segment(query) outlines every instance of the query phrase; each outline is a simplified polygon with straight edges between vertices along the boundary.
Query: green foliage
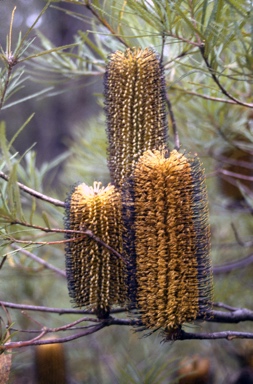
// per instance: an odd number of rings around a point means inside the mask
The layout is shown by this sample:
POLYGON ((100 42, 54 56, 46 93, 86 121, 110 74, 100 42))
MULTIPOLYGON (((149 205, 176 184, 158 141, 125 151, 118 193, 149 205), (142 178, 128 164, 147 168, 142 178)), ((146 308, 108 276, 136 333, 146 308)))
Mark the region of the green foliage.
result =
POLYGON ((65 163, 64 170, 61 175, 61 180, 66 189, 69 190, 70 186, 79 181, 84 181, 87 185, 92 185, 94 181, 101 181, 105 187, 110 181, 109 172, 106 161, 107 153, 106 154, 107 143, 105 129, 105 117, 101 115, 97 118, 92 118, 88 123, 85 121, 80 122, 78 126, 73 127, 71 134, 71 138, 67 143, 70 148, 70 153, 68 159, 65 163))

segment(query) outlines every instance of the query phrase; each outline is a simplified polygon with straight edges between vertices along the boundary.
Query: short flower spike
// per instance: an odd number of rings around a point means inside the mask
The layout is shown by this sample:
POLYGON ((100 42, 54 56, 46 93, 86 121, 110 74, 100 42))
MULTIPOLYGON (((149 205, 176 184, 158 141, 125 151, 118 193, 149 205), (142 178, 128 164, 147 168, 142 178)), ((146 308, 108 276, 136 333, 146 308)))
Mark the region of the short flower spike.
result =
MULTIPOLYGON (((124 261, 111 252, 104 246, 88 236, 84 234, 76 233, 69 233, 66 238, 70 240, 66 249, 66 270, 68 283, 68 287, 70 296, 78 307, 86 307, 92 309, 97 313, 98 317, 104 317, 108 316, 112 305, 125 303, 126 298, 125 279, 124 272, 125 268, 124 261)), ((65 228, 69 230, 78 231, 90 230, 98 238, 121 254, 122 250, 121 219, 121 210, 120 195, 116 191, 114 186, 110 185, 105 188, 101 187, 100 183, 95 182, 93 187, 89 187, 83 183, 75 187, 69 197, 66 204, 66 213, 65 228)))
POLYGON ((162 327, 169 330, 174 329, 186 322, 205 317, 211 306, 212 296, 212 272, 209 254, 210 248, 210 230, 208 220, 208 209, 207 194, 203 170, 197 157, 185 154, 181 154, 174 150, 169 155, 164 151, 146 151, 139 160, 133 173, 135 245, 136 255, 136 271, 137 291, 136 295, 137 307, 140 311, 142 321, 147 328, 162 327))
POLYGON ((108 163, 112 182, 116 187, 120 187, 126 178, 131 174, 136 162, 146 149, 157 149, 166 145, 167 137, 167 126, 165 108, 165 83, 163 69, 158 56, 156 52, 149 48, 144 49, 128 49, 124 52, 117 51, 110 56, 110 60, 107 66, 105 77, 105 103, 107 118, 107 131, 109 144, 108 153, 108 163))

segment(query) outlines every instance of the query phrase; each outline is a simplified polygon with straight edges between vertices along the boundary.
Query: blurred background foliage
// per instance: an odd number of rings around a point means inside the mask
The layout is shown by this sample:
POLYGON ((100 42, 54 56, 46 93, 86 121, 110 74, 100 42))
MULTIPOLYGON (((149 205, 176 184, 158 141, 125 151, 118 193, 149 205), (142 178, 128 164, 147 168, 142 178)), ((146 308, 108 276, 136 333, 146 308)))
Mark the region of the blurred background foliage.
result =
MULTIPOLYGON (((0 59, 1 82, 0 87, 1 104, 0 119, 0 170, 9 176, 9 182, 1 180, 0 220, 1 224, 1 257, 8 256, 0 271, 0 285, 1 299, 9 302, 57 307, 71 307, 64 276, 45 268, 29 257, 26 250, 64 271, 64 245, 34 245, 31 241, 49 242, 63 239, 62 235, 48 234, 42 231, 9 223, 17 220, 48 227, 63 228, 64 209, 37 199, 20 191, 15 181, 63 201, 74 182, 83 181, 90 185, 95 179, 108 184, 109 178, 106 161, 106 120, 103 109, 103 77, 108 55, 118 49, 123 50, 127 47, 153 47, 162 55, 165 71, 167 93, 179 134, 182 148, 198 153, 206 169, 209 198, 212 235, 212 258, 214 267, 236 260, 252 257, 253 162, 253 117, 252 104, 253 60, 253 6, 251 0, 160 0, 101 0, 95 1, 73 0, 45 2, 41 0, 1 0, 0 5, 0 42, 2 49, 0 59), (31 242, 22 245, 18 240, 31 242), (24 247, 23 251, 17 251, 18 246, 24 247)), ((209 360, 212 373, 210 383, 234 383, 236 376, 253 350, 251 342, 242 341, 189 341, 162 344, 158 334, 145 338, 129 329, 111 327, 96 334, 64 345, 70 383, 179 383, 178 363, 188 356, 201 355, 209 360)), ((248 263, 242 268, 215 274, 215 301, 252 309, 252 264, 248 263)), ((37 322, 53 328, 75 320, 77 316, 61 316, 8 310, 16 328, 25 330, 38 327, 37 322)), ((34 348, 14 351, 10 383, 33 383, 34 348)), ((227 329, 228 326, 209 323, 190 325, 190 329, 213 331, 227 329)), ((173 120, 168 110, 170 148, 174 147, 173 120)), ((25 339, 28 335, 19 333, 13 339, 25 339)), ((251 324, 243 324, 243 330, 250 330, 251 324)), ((6 321, 6 314, 2 312, 2 326, 6 321)), ((238 329, 239 325, 228 328, 238 329)))

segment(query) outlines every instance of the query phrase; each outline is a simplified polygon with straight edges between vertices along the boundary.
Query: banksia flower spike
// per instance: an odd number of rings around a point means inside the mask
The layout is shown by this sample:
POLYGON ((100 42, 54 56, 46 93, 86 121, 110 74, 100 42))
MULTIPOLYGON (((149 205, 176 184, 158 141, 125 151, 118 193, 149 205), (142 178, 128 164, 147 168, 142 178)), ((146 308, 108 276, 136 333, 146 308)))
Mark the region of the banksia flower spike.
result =
POLYGON ((165 84, 163 70, 157 54, 150 48, 145 49, 128 49, 124 52, 117 51, 111 55, 107 68, 105 76, 105 100, 107 119, 107 131, 109 144, 108 153, 108 163, 112 182, 116 187, 120 187, 126 178, 131 174, 135 164, 138 159, 146 149, 158 149, 166 144, 167 136, 167 127, 165 109, 165 84))
POLYGON ((62 343, 55 343, 55 340, 52 336, 52 344, 36 345, 34 352, 34 379, 37 384, 53 384, 57 383, 62 384, 66 384, 69 382, 67 378, 67 370, 66 366, 67 364, 67 360, 65 355, 64 344, 62 343))
POLYGON ((108 152, 108 162, 112 183, 121 191, 122 199, 123 241, 124 254, 128 261, 127 267, 128 271, 127 285, 129 290, 128 295, 131 302, 135 302, 135 294, 136 282, 134 270, 135 266, 134 220, 133 199, 129 185, 129 179, 140 156, 148 149, 158 149, 167 145, 167 123, 165 109, 165 86, 164 71, 157 54, 152 48, 136 49, 128 49, 124 52, 117 51, 110 57, 105 76, 105 103, 107 118, 107 133, 109 145, 108 152))
POLYGON ((168 155, 165 151, 146 151, 138 162, 133 174, 133 187, 134 191, 136 270, 137 290, 136 298, 142 321, 147 328, 162 327, 168 330, 176 329, 185 322, 205 317, 212 298, 212 275, 209 255, 210 247, 210 232, 208 220, 207 194, 204 179, 204 175, 198 157, 180 154, 175 150, 168 155))
MULTIPOLYGON (((103 244, 99 243, 94 239, 84 234, 76 233, 69 233, 66 237, 70 240, 66 249, 66 269, 69 293, 76 305, 80 307, 86 307, 94 310, 100 318, 108 316, 112 305, 124 303, 126 295, 124 271, 125 269, 124 261, 108 250, 103 244)), ((121 254, 122 253, 121 214, 120 194, 116 191, 114 186, 109 185, 105 188, 101 187, 101 184, 95 182, 93 187, 89 187, 83 183, 75 187, 68 199, 66 205, 66 215, 65 226, 67 230, 81 231, 89 230, 98 238, 121 254)))

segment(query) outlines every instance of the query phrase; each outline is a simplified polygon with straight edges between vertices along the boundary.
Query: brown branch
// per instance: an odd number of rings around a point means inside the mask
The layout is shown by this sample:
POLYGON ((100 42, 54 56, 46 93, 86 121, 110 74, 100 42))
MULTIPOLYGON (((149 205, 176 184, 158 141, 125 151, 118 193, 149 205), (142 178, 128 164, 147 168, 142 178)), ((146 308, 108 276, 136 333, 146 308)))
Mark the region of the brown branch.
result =
MULTIPOLYGON (((94 333, 107 326, 115 325, 126 326, 135 326, 137 330, 147 330, 143 326, 139 318, 133 318, 121 319, 110 317, 101 321, 95 317, 92 318, 83 317, 73 322, 57 328, 48 328, 44 327, 40 330, 29 330, 24 332, 29 333, 40 333, 37 337, 27 341, 8 342, 0 348, 3 350, 18 348, 35 345, 55 343, 62 343, 74 340, 94 333), (70 336, 52 339, 41 339, 45 334, 63 331, 74 331, 85 328, 85 330, 70 336), (82 322, 96 322, 96 325, 89 325, 82 327, 75 327, 82 322)), ((190 333, 179 329, 172 332, 163 331, 163 335, 165 336, 165 341, 174 340, 184 340, 197 339, 201 340, 206 339, 224 339, 231 340, 235 338, 244 338, 253 339, 253 333, 247 332, 228 331, 205 333, 190 333)), ((208 314, 208 322, 225 323, 233 324, 245 321, 253 321, 253 311, 245 308, 234 308, 221 303, 214 303, 215 306, 223 307, 229 311, 218 311, 214 310, 208 314)), ((37 310, 43 308, 43 310, 47 312, 49 310, 54 313, 66 313, 70 310, 51 308, 18 305, 12 303, 0 302, 4 306, 21 309, 22 308, 37 310)), ((82 314, 87 313, 89 311, 82 311, 82 314)))
POLYGON ((176 34, 174 34, 169 31, 165 31, 164 34, 165 38, 167 36, 175 39, 176 40, 186 43, 193 46, 194 47, 199 47, 199 43, 188 39, 180 36, 176 34))
POLYGON ((174 140, 174 149, 179 150, 180 148, 180 141, 177 126, 175 118, 172 107, 170 100, 167 94, 166 97, 166 101, 170 117, 172 125, 174 140))
POLYGON ((253 104, 245 103, 234 97, 224 88, 217 77, 215 72, 208 60, 208 59, 205 53, 205 47, 204 43, 200 43, 202 44, 199 44, 199 49, 201 53, 201 55, 212 77, 214 81, 217 85, 223 94, 236 103, 236 104, 244 106, 244 107, 253 108, 253 104))
MULTIPOLYGON (((74 331, 82 329, 86 329, 91 327, 94 325, 89 325, 81 326, 77 327, 80 323, 85 322, 99 323, 102 321, 97 318, 93 317, 92 318, 86 317, 82 317, 82 318, 70 323, 60 327, 54 328, 43 327, 43 330, 46 330, 46 333, 55 333, 65 331, 74 331)), ((34 333, 40 333, 42 329, 25 329, 25 330, 12 327, 8 329, 12 332, 16 332, 29 334, 34 333)))
MULTIPOLYGON (((37 198, 50 203, 56 206, 65 207, 65 203, 61 201, 50 197, 34 190, 30 188, 19 182, 17 182, 18 187, 25 192, 37 198)), ((5 181, 9 181, 9 177, 1 171, 0 172, 0 178, 4 179, 5 181)))
POLYGON ((229 311, 236 311, 238 308, 230 306, 230 305, 220 302, 214 302, 213 305, 213 307, 216 307, 225 309, 229 311))
MULTIPOLYGON (((66 314, 79 314, 94 315, 94 312, 91 310, 86 310, 63 308, 59 308, 40 306, 27 305, 23 304, 18 304, 4 301, 0 301, 0 306, 4 307, 22 310, 35 311, 42 312, 53 313, 61 315, 66 314)), ((125 308, 115 308, 113 309, 109 312, 113 314, 125 312, 129 309, 125 308)))
MULTIPOLYGON (((215 159, 221 162, 222 163, 226 163, 224 164, 239 166, 249 169, 253 170, 253 166, 252 162, 241 160, 236 159, 220 155, 216 155, 215 159)), ((245 154, 248 154, 248 151, 245 151, 245 154)), ((239 150, 238 146, 237 147, 239 150)))
POLYGON ((4 257, 3 255, 0 265, 0 270, 1 270, 7 258, 7 255, 5 255, 4 257))
POLYGON ((184 89, 180 89, 182 88, 172 86, 171 89, 179 91, 184 93, 184 94, 196 96, 204 99, 212 101, 225 103, 232 104, 238 104, 235 101, 231 100, 229 100, 221 98, 209 96, 202 94, 196 93, 198 92, 191 91, 184 89))
POLYGON ((253 311, 246 308, 235 308, 234 310, 229 312, 213 310, 210 319, 208 319, 209 322, 224 323, 230 324, 234 324, 238 323, 242 321, 253 321, 253 311))
MULTIPOLYGON (((75 340, 79 338, 87 336, 99 331, 107 326, 113 324, 106 324, 106 322, 103 322, 90 327, 84 331, 70 336, 59 338, 51 339, 53 338, 45 339, 41 339, 46 333, 46 331, 42 331, 38 336, 30 340, 26 341, 12 342, 8 342, 1 346, 0 348, 2 351, 11 349, 15 349, 30 346, 50 344, 60 343, 64 343, 75 340)), ((192 333, 186 332, 182 330, 178 330, 178 331, 170 333, 162 333, 165 337, 163 341, 180 340, 210 340, 225 339, 229 340, 240 339, 253 339, 253 333, 247 332, 226 331, 207 333, 192 333)))
MULTIPOLYGON (((253 311, 246 308, 241 308, 231 307, 221 303, 214 303, 214 306, 222 307, 231 312, 222 311, 218 311, 214 310, 207 314, 207 322, 230 323, 238 323, 242 321, 253 321, 253 311)), ((10 302, 0 301, 0 306, 23 310, 40 311, 45 312, 63 314, 77 314, 94 315, 94 311, 81 310, 58 308, 54 308, 38 306, 27 305, 11 303, 10 302)), ((130 325, 139 324, 139 319, 128 319, 121 322, 123 320, 121 319, 110 318, 106 320, 111 324, 130 325)), ((113 314, 127 311, 127 308, 121 308, 117 309, 112 309, 111 312, 113 314)))
POLYGON ((50 339, 52 338, 46 339, 42 339, 42 338, 47 332, 48 331, 44 330, 40 333, 40 335, 36 337, 31 340, 26 341, 12 342, 5 343, 4 345, 0 346, 0 350, 5 351, 3 350, 15 349, 29 346, 42 345, 48 344, 63 343, 78 339, 82 337, 87 336, 100 330, 106 326, 107 325, 103 323, 99 323, 99 324, 93 326, 83 332, 78 333, 70 336, 60 338, 50 339))
POLYGON ((76 239, 74 238, 66 240, 52 241, 42 241, 24 240, 20 240, 13 237, 9 235, 5 235, 5 240, 7 240, 12 243, 15 243, 27 245, 56 245, 67 243, 71 241, 75 241, 76 239))
POLYGON ((219 171, 217 172, 224 175, 233 177, 238 179, 250 181, 253 181, 253 176, 249 176, 241 174, 242 173, 237 173, 224 169, 220 169, 216 171, 219 171))
POLYGON ((126 319, 115 319, 110 317, 106 319, 101 322, 99 319, 93 318, 92 319, 84 317, 76 321, 61 327, 55 328, 41 328, 43 330, 33 331, 29 333, 39 332, 38 336, 30 340, 26 341, 10 342, 6 342, 4 345, 0 346, 0 350, 5 351, 3 350, 15 349, 30 346, 41 345, 46 344, 63 343, 68 342, 82 337, 87 336, 98 331, 107 326, 114 325, 139 325, 139 322, 133 319, 132 320, 126 319), (49 333, 55 333, 61 331, 72 331, 78 329, 73 326, 85 321, 99 322, 99 324, 85 326, 85 331, 69 336, 65 337, 52 339, 53 338, 46 339, 42 339, 42 337, 49 333))
POLYGON ((189 333, 182 330, 179 330, 179 331, 173 334, 171 334, 165 335, 164 341, 179 340, 210 340, 225 339, 229 340, 240 339, 253 339, 253 333, 247 332, 224 331, 219 332, 207 333, 189 333))

